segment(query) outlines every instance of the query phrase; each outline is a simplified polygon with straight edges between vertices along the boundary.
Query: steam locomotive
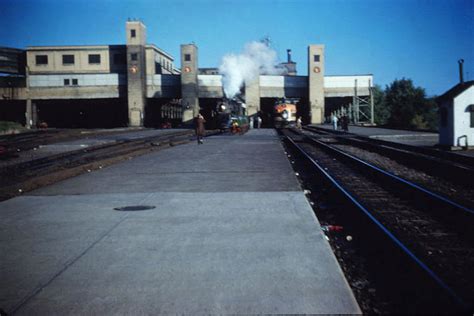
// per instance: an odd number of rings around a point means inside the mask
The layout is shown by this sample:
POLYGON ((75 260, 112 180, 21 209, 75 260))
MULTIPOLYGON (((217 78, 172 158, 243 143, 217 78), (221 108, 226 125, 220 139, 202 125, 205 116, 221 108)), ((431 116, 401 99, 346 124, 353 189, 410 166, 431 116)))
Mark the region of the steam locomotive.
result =
POLYGON ((274 126, 277 128, 293 127, 296 125, 297 115, 297 110, 296 105, 299 100, 297 99, 283 98, 278 100, 277 100, 273 108, 273 116, 274 126))

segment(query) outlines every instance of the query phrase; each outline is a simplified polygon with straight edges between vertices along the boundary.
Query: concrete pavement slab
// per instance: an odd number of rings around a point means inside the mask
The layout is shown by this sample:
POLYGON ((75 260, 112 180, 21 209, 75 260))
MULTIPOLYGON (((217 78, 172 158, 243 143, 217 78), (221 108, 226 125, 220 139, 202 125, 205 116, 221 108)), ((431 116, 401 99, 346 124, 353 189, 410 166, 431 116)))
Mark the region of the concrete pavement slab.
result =
POLYGON ((216 136, 206 138, 204 145, 198 145, 194 143, 180 146, 154 154, 142 156, 132 160, 125 165, 116 165, 52 185, 33 192, 34 195, 65 194, 121 193, 140 192, 198 192, 259 191, 278 191, 301 190, 281 145, 273 130, 262 130, 258 135, 232 136, 216 136))
POLYGON ((179 313, 195 314, 226 313, 360 313, 359 308, 334 256, 304 195, 301 191, 276 135, 271 130, 260 130, 241 136, 220 136, 205 138, 205 145, 188 144, 137 158, 121 164, 82 176, 0 203, 1 224, 0 245, 4 257, 0 267, 0 278, 5 281, 0 291, 0 308, 21 315, 57 315, 90 314, 95 315, 179 313), (153 205, 155 209, 132 212, 117 211, 113 208, 128 205, 153 205))

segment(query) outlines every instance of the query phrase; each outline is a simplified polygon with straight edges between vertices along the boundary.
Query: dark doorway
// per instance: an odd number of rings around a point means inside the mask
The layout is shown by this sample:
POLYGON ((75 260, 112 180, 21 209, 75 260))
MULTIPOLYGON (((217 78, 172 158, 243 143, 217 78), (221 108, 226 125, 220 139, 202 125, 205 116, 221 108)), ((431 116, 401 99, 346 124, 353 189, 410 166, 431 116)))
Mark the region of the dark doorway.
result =
POLYGON ((176 127, 180 125, 182 120, 182 107, 180 99, 163 98, 149 98, 146 103, 145 112, 144 123, 145 127, 162 128, 167 128, 176 127))
POLYGON ((342 107, 348 107, 353 101, 353 97, 327 97, 329 98, 325 98, 325 113, 326 121, 330 120, 331 113, 336 110, 340 109, 342 107))
POLYGON ((33 102, 37 105, 38 115, 38 123, 44 122, 48 123, 48 127, 67 128, 106 128, 123 127, 127 126, 128 118, 128 111, 126 99, 81 99, 73 100, 68 99, 64 100, 34 100, 33 102))
POLYGON ((25 115, 26 109, 26 101, 20 100, 0 100, 0 121, 5 121, 16 122, 25 125, 26 123, 26 119, 25 115))

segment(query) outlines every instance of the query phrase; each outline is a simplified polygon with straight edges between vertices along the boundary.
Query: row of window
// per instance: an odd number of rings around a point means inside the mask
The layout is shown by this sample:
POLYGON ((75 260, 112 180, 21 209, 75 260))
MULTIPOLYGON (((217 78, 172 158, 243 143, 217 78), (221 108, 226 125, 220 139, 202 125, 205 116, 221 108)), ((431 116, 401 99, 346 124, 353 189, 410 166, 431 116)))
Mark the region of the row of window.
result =
POLYGON ((71 85, 72 82, 72 85, 77 86, 78 84, 78 79, 74 79, 75 78, 71 79, 64 79, 64 86, 67 86, 71 85))
MULTIPOLYGON (((126 55, 121 53, 113 54, 113 63, 117 65, 126 64, 126 55)), ((62 57, 62 65, 75 65, 75 55, 69 54, 63 54, 62 57)), ((101 54, 88 54, 88 60, 89 64, 101 64, 101 54)), ((48 55, 36 55, 36 65, 48 65, 48 55)), ((164 68, 167 69, 172 70, 172 65, 169 61, 163 60, 164 68)), ((133 52, 130 56, 132 61, 138 61, 138 54, 133 52)))
MULTIPOLYGON (((62 64, 65 65, 74 65, 75 63, 75 55, 69 54, 66 54, 62 55, 62 64)), ((89 64, 100 64, 101 62, 101 55, 99 54, 89 54, 88 56, 88 60, 89 64)), ((36 65, 47 65, 48 63, 48 55, 36 55, 35 57, 36 65)))

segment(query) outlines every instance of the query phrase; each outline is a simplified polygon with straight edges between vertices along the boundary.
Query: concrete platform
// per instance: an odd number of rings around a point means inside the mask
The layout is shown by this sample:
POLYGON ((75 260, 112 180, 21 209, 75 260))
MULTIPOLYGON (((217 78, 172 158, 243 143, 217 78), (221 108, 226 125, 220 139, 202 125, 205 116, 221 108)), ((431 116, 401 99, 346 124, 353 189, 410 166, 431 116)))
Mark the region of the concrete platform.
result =
MULTIPOLYGON (((399 143, 415 146, 420 146, 431 147, 437 145, 439 140, 439 136, 438 133, 418 131, 413 131, 392 129, 373 127, 369 127, 357 126, 349 125, 349 132, 352 133, 376 139, 379 139, 399 143)), ((331 124, 323 124, 321 125, 315 125, 315 126, 327 129, 332 130, 333 128, 331 124)))
POLYGON ((105 315, 141 314, 304 313, 361 313, 350 289, 288 162, 274 130, 253 130, 243 136, 215 136, 206 138, 203 146, 193 143, 139 157, 127 162, 61 182, 13 199, 0 203, 0 249, 2 256, 0 263, 0 307, 7 312, 22 315, 105 315), (150 205, 156 209, 131 212, 115 211, 115 206, 150 205))
MULTIPOLYGON (((432 132, 414 131, 391 129, 374 127, 352 126, 349 126, 349 132, 355 134, 372 138, 377 139, 414 146, 425 147, 434 147, 438 145, 439 141, 439 134, 432 132)), ((473 148, 468 150, 453 150, 451 153, 465 156, 474 157, 474 152, 473 148)), ((319 125, 313 125, 330 130, 334 129, 331 124, 323 124, 319 125)))

